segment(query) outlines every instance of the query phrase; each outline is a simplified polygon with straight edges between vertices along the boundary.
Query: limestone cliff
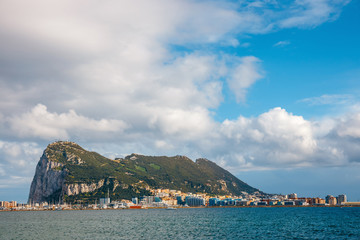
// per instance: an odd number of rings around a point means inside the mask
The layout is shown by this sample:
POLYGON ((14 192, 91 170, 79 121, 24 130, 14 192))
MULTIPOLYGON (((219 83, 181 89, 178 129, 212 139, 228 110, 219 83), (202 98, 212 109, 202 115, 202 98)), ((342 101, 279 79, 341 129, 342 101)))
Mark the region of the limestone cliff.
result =
POLYGON ((35 175, 31 184, 29 198, 29 202, 42 202, 47 201, 56 197, 58 198, 60 197, 63 186, 67 173, 66 169, 63 169, 63 164, 58 162, 50 161, 45 151, 37 165, 35 175))
MULTIPOLYGON (((49 145, 45 150, 37 165, 34 177, 30 189, 28 203, 55 202, 62 202, 65 195, 66 196, 70 196, 94 191, 102 187, 105 183, 105 179, 102 179, 96 182, 81 182, 69 183, 66 179, 70 171, 66 167, 66 163, 61 163, 57 157, 56 152, 52 147, 61 143, 57 142, 49 145)), ((64 152, 62 155, 67 163, 81 165, 83 162, 80 157, 70 153, 68 153, 63 149, 59 149, 64 152)), ((64 142, 68 146, 74 143, 64 142)))

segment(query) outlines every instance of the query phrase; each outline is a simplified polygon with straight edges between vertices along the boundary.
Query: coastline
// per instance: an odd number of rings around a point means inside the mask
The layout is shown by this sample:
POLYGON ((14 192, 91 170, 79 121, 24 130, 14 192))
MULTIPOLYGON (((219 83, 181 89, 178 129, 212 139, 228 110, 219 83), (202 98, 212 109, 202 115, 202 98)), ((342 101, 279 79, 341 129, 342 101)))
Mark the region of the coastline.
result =
MULTIPOLYGON (((309 206, 294 206, 288 205, 290 206, 214 206, 210 207, 206 206, 190 207, 173 207, 177 210, 182 209, 217 209, 238 208, 347 208, 360 207, 360 205, 353 205, 343 206, 339 205, 325 206, 313 206, 315 205, 309 206)), ((150 207, 131 209, 133 208, 96 208, 98 209, 90 208, 86 208, 82 207, 84 208, 74 208, 70 209, 66 208, 60 210, 58 209, 8 209, 0 210, 0 212, 26 212, 35 211, 33 212, 42 211, 51 211, 55 212, 62 211, 76 211, 91 210, 95 211, 100 210, 141 210, 162 209, 167 210, 167 208, 161 207, 150 207)))

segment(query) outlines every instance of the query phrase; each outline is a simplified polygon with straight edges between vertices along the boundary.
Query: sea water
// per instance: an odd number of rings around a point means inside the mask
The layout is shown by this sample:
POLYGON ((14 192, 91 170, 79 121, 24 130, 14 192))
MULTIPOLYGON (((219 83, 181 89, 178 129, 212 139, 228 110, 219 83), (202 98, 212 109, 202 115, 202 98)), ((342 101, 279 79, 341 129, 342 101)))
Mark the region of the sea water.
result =
POLYGON ((267 239, 360 239, 360 208, 318 207, 294 207, 284 208, 271 207, 266 208, 188 208, 173 210, 160 209, 118 210, 97 210, 61 211, 0 212, 0 239, 129 239, 267 239))

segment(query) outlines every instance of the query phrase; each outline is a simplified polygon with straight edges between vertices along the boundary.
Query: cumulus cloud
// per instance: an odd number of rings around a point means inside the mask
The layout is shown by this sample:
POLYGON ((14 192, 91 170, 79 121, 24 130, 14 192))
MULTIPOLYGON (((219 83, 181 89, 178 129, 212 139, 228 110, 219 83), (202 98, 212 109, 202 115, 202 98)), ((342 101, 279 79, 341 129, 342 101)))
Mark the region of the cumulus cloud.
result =
POLYGON ((262 114, 256 118, 249 118, 239 117, 236 121, 225 120, 221 126, 221 131, 226 138, 229 146, 227 150, 230 160, 232 155, 236 155, 235 159, 241 157, 246 168, 257 167, 261 167, 276 168, 290 166, 294 167, 299 166, 304 166, 308 164, 317 148, 317 141, 313 133, 313 127, 311 122, 305 120, 300 116, 295 116, 280 108, 274 108, 267 112, 262 114))
POLYGON ((48 112, 47 107, 41 104, 37 104, 30 112, 17 116, 8 119, 11 128, 13 132, 21 137, 38 137, 44 139, 68 139, 70 136, 70 131, 73 136, 77 134, 84 134, 88 131, 97 132, 115 132, 120 133, 129 126, 120 120, 106 119, 95 120, 79 115, 73 110, 71 110, 67 113, 62 113, 60 114, 48 112))
POLYGON ((4 141, 0 140, 0 188, 15 186, 20 184, 29 183, 30 177, 34 172, 36 164, 40 156, 41 156, 42 150, 37 143, 29 142, 23 142, 21 143, 8 141, 4 141))
POLYGON ((262 78, 261 70, 259 68, 259 64, 260 60, 253 56, 247 56, 249 57, 244 57, 240 60, 240 64, 234 68, 228 81, 229 86, 231 90, 232 90, 236 97, 237 102, 242 102, 245 100, 247 89, 251 86, 258 80, 262 78))

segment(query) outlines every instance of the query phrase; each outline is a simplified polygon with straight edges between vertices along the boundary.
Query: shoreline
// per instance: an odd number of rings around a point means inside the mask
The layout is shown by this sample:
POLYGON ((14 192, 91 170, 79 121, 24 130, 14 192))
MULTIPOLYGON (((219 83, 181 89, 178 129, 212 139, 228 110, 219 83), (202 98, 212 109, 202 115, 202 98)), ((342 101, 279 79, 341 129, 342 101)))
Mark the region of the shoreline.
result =
MULTIPOLYGON (((205 209, 238 208, 347 208, 360 207, 360 205, 339 206, 333 205, 335 206, 216 206, 210 207, 206 206, 188 207, 174 207, 176 210, 181 209, 205 209)), ((162 209, 167 210, 167 208, 161 207, 146 207, 144 208, 138 208, 134 209, 130 208, 99 208, 95 209, 91 208, 84 208, 66 209, 56 210, 58 209, 52 210, 54 209, 10 209, 0 210, 0 212, 26 212, 49 211, 53 212, 64 211, 73 211, 94 210, 92 211, 101 210, 141 210, 162 209)))

